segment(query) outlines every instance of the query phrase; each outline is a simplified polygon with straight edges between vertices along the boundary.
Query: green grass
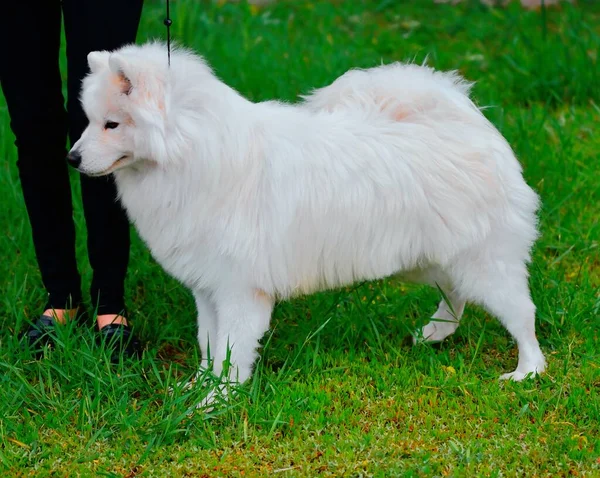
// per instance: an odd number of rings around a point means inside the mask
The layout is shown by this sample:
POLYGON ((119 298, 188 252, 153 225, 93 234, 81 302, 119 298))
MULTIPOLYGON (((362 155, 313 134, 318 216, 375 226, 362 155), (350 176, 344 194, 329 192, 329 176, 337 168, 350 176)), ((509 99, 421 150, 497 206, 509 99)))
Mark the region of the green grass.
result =
MULTIPOLYGON (((19 334, 39 312, 45 298, 35 261, 15 165, 16 157, 5 104, 0 96, 0 219, 2 223, 0 275, 0 476, 462 476, 600 476, 600 226, 600 130, 600 86, 597 56, 600 45, 600 8, 595 0, 540 12, 525 12, 517 5, 494 11, 471 2, 456 8, 424 1, 283 2, 261 9, 238 4, 213 5, 191 0, 173 1, 173 38, 205 55, 222 79, 254 100, 278 98, 291 101, 312 88, 326 84, 350 67, 367 67, 394 60, 425 60, 438 69, 457 69, 477 84, 473 93, 489 117, 511 143, 524 166, 526 179, 542 195, 541 237, 535 248, 531 270, 532 293, 538 308, 538 335, 550 365, 544 377, 522 383, 498 383, 497 377, 516 365, 516 347, 497 321, 472 306, 456 334, 439 347, 409 345, 405 338, 436 309, 438 291, 388 280, 314 295, 278 305, 254 376, 228 404, 207 415, 191 413, 205 390, 167 389, 192 375, 198 364, 193 300, 183 288, 164 274, 137 237, 134 241, 128 283, 128 302, 136 330, 149 346, 142 361, 109 366, 104 351, 95 345, 92 326, 60 330, 58 346, 37 361, 20 345, 19 334)), ((139 39, 164 38, 163 4, 147 0, 139 39)), ((90 277, 81 207, 77 196, 80 268, 88 285, 90 277)))

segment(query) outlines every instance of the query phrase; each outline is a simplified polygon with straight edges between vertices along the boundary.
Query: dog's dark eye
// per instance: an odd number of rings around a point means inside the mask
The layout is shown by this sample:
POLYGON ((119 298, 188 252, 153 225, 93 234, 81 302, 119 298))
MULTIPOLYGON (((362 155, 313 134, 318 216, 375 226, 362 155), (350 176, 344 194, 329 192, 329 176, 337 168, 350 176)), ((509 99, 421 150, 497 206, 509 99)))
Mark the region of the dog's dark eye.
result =
POLYGON ((104 126, 105 129, 114 129, 118 127, 119 125, 119 123, 110 121, 107 121, 104 126))

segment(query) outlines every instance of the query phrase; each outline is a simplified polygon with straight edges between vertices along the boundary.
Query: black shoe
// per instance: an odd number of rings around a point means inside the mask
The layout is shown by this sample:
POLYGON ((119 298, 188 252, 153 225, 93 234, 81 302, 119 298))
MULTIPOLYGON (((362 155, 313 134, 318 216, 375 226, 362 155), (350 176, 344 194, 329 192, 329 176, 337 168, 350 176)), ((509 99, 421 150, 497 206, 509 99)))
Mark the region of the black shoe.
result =
MULTIPOLYGON (((41 315, 27 330, 24 335, 30 347, 40 351, 45 345, 50 346, 54 345, 54 341, 57 323, 54 317, 46 315, 41 315)), ((83 307, 78 307, 74 318, 68 320, 75 320, 79 326, 85 322, 87 314, 83 307)))
POLYGON ((128 325, 122 324, 109 324, 99 329, 99 340, 100 344, 104 344, 111 349, 111 363, 118 363, 121 356, 128 358, 139 357, 141 353, 141 345, 139 341, 133 334, 132 330, 128 325))
POLYGON ((30 347, 40 349, 47 345, 53 345, 54 342, 53 337, 56 325, 54 318, 46 315, 41 315, 35 323, 31 324, 26 333, 25 336, 30 347))

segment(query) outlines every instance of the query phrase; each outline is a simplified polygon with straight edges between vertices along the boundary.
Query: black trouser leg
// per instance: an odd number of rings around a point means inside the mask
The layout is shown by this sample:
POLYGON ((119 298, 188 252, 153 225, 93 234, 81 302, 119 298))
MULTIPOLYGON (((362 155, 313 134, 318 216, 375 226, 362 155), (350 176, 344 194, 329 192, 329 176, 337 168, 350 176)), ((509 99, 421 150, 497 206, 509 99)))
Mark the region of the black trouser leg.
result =
MULTIPOLYGON (((87 125, 87 120, 79 102, 79 95, 82 79, 88 71, 87 54, 91 51, 116 49, 135 40, 142 9, 143 0, 63 0, 63 6, 67 44, 68 76, 68 119, 71 145, 76 142, 87 125)), ((97 178, 81 176, 81 183, 83 204, 88 233, 88 252, 93 273, 90 295, 99 314, 123 313, 125 308, 124 299, 124 283, 129 257, 130 240, 128 219, 117 198, 113 176, 97 178)))
POLYGON ((49 294, 47 307, 64 308, 72 303, 77 304, 81 301, 80 278, 77 270, 75 252, 75 231, 72 214, 71 192, 65 156, 67 120, 62 93, 58 59, 59 55, 61 16, 59 0, 36 0, 29 2, 7 2, 2 8, 4 21, 0 30, 0 80, 11 118, 11 127, 16 139, 18 154, 18 166, 22 188, 31 226, 35 250, 43 282, 49 294))

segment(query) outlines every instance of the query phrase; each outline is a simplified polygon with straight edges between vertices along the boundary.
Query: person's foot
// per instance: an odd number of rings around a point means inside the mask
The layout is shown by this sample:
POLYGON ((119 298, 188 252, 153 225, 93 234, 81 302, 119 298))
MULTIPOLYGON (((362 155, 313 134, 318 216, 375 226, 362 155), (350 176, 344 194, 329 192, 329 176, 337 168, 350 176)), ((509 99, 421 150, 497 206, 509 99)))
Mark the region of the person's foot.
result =
POLYGON ((141 346, 139 340, 134 335, 126 319, 122 316, 115 314, 104 314, 97 316, 97 322, 99 333, 99 341, 111 349, 111 363, 118 363, 121 356, 128 358, 139 356, 141 350, 141 346))
POLYGON ((118 314, 103 314, 97 316, 97 323, 99 330, 110 324, 121 324, 127 326, 128 323, 126 318, 118 314))
POLYGON ((75 319, 80 311, 79 309, 54 309, 50 308, 45 310, 42 315, 51 318, 55 321, 61 324, 65 324, 67 321, 75 319))
POLYGON ((25 335, 31 347, 40 348, 46 345, 52 345, 53 343, 52 335, 57 324, 64 324, 68 321, 76 319, 79 309, 46 309, 42 315, 29 327, 25 335))

